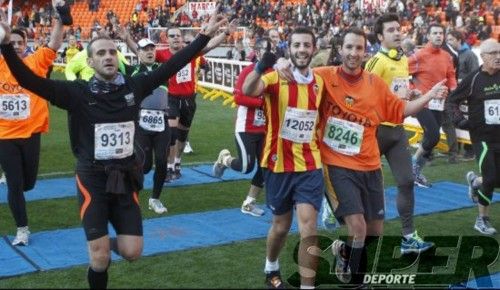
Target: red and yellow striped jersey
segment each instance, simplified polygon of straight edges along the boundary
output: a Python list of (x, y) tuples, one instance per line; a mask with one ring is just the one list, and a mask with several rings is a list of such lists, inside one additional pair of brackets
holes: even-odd
[(279, 78), (278, 73), (274, 71), (261, 76), (265, 85), (264, 96), (264, 110), (266, 117), (266, 135), (261, 160), (261, 166), (275, 173), (290, 172), (302, 172), (322, 168), (317, 135), (318, 115), (318, 110), (323, 92), (324, 83), (322, 78), (315, 74), (311, 83), (307, 84), (298, 84), (294, 81), (290, 82)]

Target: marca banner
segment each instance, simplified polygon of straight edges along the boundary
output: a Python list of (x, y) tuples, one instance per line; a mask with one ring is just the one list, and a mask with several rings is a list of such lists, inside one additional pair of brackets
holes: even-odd
[(385, 6), (388, 1), (389, 0), (362, 0), (361, 3), (361, 10), (366, 10), (371, 3), (373, 9), (375, 9), (381, 7), (385, 7)]
[(192, 16), (193, 11), (196, 11), (197, 15), (197, 17), (199, 17), (212, 14), (216, 7), (216, 2), (189, 2), (187, 8), (188, 12), (187, 12), (189, 16)]

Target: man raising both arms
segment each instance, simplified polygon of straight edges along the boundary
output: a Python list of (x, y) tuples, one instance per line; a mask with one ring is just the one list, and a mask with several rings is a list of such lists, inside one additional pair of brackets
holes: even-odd
[[(170, 146), (170, 150), (168, 159), (167, 180), (180, 178), (181, 174), (181, 157), (185, 146), (196, 109), (196, 86), (196, 78), (198, 67), (198, 62), (196, 57), (187, 65), (178, 71), (176, 75), (167, 80), (168, 93), (169, 99), (169, 123), (171, 135)], [(169, 49), (157, 50), (156, 55), (157, 62), (165, 62), (183, 48), (183, 36), (180, 29), (176, 27), (170, 27), (167, 32), (169, 45)], [(233, 20), (228, 26), (225, 31), (214, 37), (207, 45), (200, 54), (201, 55), (209, 51), (217, 46), (231, 33), (236, 29), (237, 21)]]
[[(140, 108), (140, 102), (168, 78), (174, 74), (193, 58), (208, 42), (210, 38), (227, 19), (215, 22), (218, 15), (214, 13), (206, 27), (192, 44), (179, 52), (175, 57), (155, 70), (138, 74), (132, 77), (122, 75), (118, 70), (117, 48), (113, 40), (105, 36), (94, 38), (87, 47), (89, 65), (95, 70), (95, 74), (90, 80), (64, 81), (45, 79), (34, 74), (17, 56), (10, 42), (10, 29), (4, 21), (0, 23), (6, 36), (1, 41), (0, 49), (12, 73), (22, 86), (48, 100), (53, 104), (70, 112), (76, 126), (70, 126), (70, 134), (73, 138), (73, 152), (77, 158), (76, 179), (80, 208), (80, 216), (86, 236), (90, 260), (87, 277), (90, 288), (97, 289), (106, 288), (108, 279), (107, 271), (110, 265), (111, 248), (127, 260), (132, 261), (140, 257), (143, 247), (143, 232), (140, 208), (138, 202), (138, 192), (142, 187), (143, 176), (142, 167), (137, 163), (134, 151), (135, 124)], [(117, 239), (110, 240), (108, 233), (108, 221), (112, 224), (117, 234)]]

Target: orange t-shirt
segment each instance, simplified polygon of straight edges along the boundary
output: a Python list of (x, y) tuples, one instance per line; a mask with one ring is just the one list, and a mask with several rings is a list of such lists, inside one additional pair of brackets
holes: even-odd
[[(21, 87), (11, 73), (3, 57), (0, 60), (0, 139), (7, 139), (28, 138), (34, 133), (43, 133), (48, 131), (49, 124), (48, 121), (48, 102), (29, 91)], [(28, 56), (23, 59), (24, 63), (38, 76), (45, 77), (49, 69), (56, 57), (56, 52), (50, 48), (44, 47), (39, 49), (34, 53)]]
[(320, 107), (319, 135), (320, 141), (320, 150), (323, 163), (360, 171), (368, 171), (380, 169), (380, 155), (376, 137), (376, 129), (381, 122), (402, 123), (404, 119), (405, 102), (392, 93), (387, 85), (382, 79), (374, 74), (364, 71), (360, 77), (353, 83), (341, 75), (340, 67), (318, 67), (313, 71), (324, 79), (325, 87), (323, 101)]

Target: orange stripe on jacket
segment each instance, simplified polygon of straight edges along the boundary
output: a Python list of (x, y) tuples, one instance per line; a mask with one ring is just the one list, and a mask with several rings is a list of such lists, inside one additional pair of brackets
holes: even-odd
[(88, 190), (84, 187), (79, 178), (77, 174), (76, 177), (77, 185), (84, 197), (84, 201), (82, 206), (80, 210), (80, 219), (82, 220), (87, 208), (90, 204), (91, 200), (91, 196)]

